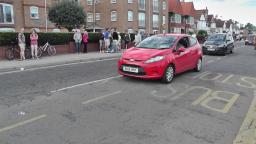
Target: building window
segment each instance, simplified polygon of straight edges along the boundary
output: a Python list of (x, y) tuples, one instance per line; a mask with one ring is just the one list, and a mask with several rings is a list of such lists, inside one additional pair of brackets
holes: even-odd
[(141, 10), (145, 10), (145, 0), (139, 0), (139, 9)]
[(167, 6), (165, 1), (164, 0), (162, 4), (163, 10), (166, 10)]
[(174, 23), (181, 23), (181, 15), (177, 14), (175, 14), (171, 16), (171, 22)]
[(158, 12), (159, 11), (158, 8), (158, 0), (153, 0), (153, 10), (154, 12)]
[(13, 10), (13, 6), (9, 4), (0, 3), (0, 23), (12, 24), (14, 23)]
[(39, 19), (39, 8), (35, 6), (31, 6), (30, 9), (30, 15), (31, 19)]
[(93, 0), (87, 0), (87, 5), (93, 5)]
[(117, 21), (117, 12), (116, 11), (112, 11), (111, 14), (111, 21)]
[(128, 11), (128, 21), (133, 21), (133, 11)]
[(156, 28), (158, 27), (159, 20), (158, 22), (159, 19), (159, 16), (155, 14), (153, 16), (153, 27)]
[(145, 13), (139, 13), (138, 16), (139, 26), (141, 27), (145, 27)]
[(166, 17), (164, 15), (162, 18), (162, 24), (165, 25), (166, 23)]
[(111, 3), (117, 3), (117, 0), (111, 0)]
[(95, 13), (95, 18), (98, 22), (100, 19), (100, 13)]
[(87, 22), (93, 22), (93, 13), (87, 13)]
[(129, 5), (130, 4), (133, 3), (133, 0), (128, 0)]

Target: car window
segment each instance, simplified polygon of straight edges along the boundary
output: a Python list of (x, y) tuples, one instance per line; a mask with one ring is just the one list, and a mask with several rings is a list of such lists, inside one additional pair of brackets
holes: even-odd
[(207, 41), (225, 41), (226, 37), (226, 35), (222, 34), (214, 34), (216, 35), (212, 35), (208, 37)]
[(188, 37), (183, 37), (185, 38), (181, 38), (178, 42), (176, 46), (176, 50), (177, 50), (182, 47), (187, 48), (191, 47), (190, 46)]
[(190, 46), (193, 46), (197, 44), (197, 39), (192, 37), (189, 37), (190, 41)]
[(147, 38), (141, 42), (135, 47), (140, 48), (145, 48), (158, 49), (162, 49), (171, 48), (174, 44), (177, 38), (173, 36), (165, 36), (160, 35), (156, 36), (152, 36)]

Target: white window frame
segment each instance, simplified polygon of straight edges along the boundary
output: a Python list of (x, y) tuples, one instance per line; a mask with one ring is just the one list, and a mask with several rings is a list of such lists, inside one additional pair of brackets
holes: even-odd
[(152, 21), (153, 19), (153, 28), (158, 28), (159, 26), (159, 15), (157, 14), (153, 14), (152, 18), (153, 17)]
[(165, 10), (166, 10), (167, 6), (167, 5), (166, 1), (163, 1), (162, 4), (162, 9)]
[[(31, 6), (30, 9), (30, 18), (33, 19), (39, 19), (39, 7), (35, 6)], [(33, 15), (37, 15), (38, 16), (33, 16)], [(36, 11), (33, 11), (34, 10)]]
[(181, 15), (179, 14), (175, 14), (175, 23), (181, 23)]
[(159, 5), (158, 0), (152, 0), (152, 6), (153, 12), (159, 12)]
[(96, 21), (100, 21), (101, 17), (101, 14), (99, 13), (95, 13), (95, 19)]
[[(142, 0), (138, 0), (139, 10), (145, 10), (146, 8), (146, 0)], [(141, 3), (141, 1), (142, 1), (145, 3)], [(144, 7), (141, 7), (142, 6)]]
[[(14, 18), (13, 5), (4, 3), (0, 3), (1, 6), (2, 4), (3, 12), (3, 17), (4, 21), (2, 22), (0, 22), (2, 24), (14, 24)], [(4, 9), (4, 7), (8, 7), (7, 6), (11, 8), (11, 12), (12, 22), (7, 22), (6, 19), (6, 13)]]
[(134, 33), (134, 30), (131, 28), (129, 28), (128, 31), (129, 35), (131, 33)]
[(87, 5), (93, 5), (93, 0), (87, 0)]
[(139, 27), (145, 27), (146, 23), (146, 19), (145, 21), (146, 17), (146, 14), (144, 13), (138, 13), (138, 23)]
[(129, 22), (133, 21), (133, 11), (129, 10), (128, 13), (128, 20)]
[(93, 22), (94, 21), (93, 14), (94, 13), (87, 13), (87, 22)]
[(113, 4), (117, 3), (117, 0), (111, 0), (112, 5)]
[(111, 21), (117, 21), (117, 11), (111, 11)]
[(128, 0), (128, 4), (132, 4), (133, 2), (133, 0)]
[(166, 23), (166, 16), (164, 14), (162, 17), (162, 24), (165, 25)]

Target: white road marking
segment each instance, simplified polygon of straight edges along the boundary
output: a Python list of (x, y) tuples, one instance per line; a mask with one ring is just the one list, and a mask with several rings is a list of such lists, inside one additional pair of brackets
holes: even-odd
[(8, 126), (0, 129), (0, 133), (3, 132), (16, 128), (22, 126), (33, 122), (44, 118), (48, 115), (40, 115), (42, 116), (35, 117), (31, 119), (21, 122)]
[(215, 62), (213, 61), (215, 60), (210, 60), (205, 63), (209, 64)]
[(83, 64), (92, 63), (106, 61), (116, 60), (120, 58), (110, 58), (108, 59), (96, 60), (92, 61), (76, 62), (65, 64), (61, 64), (49, 66), (45, 66), (41, 67), (33, 68), (24, 69), (23, 71), (19, 70), (4, 72), (0, 73), (0, 75), (3, 75), (16, 73), (28, 71), (38, 70), (52, 68), (67, 66), (72, 65)]
[(66, 90), (74, 88), (79, 87), (86, 85), (87, 85), (100, 82), (113, 79), (118, 78), (123, 76), (114, 76), (116, 77), (111, 77), (103, 79), (92, 81), (88, 82), (75, 85), (63, 88), (51, 91), (51, 93), (54, 93)]
[(111, 96), (116, 95), (121, 93), (121, 91), (119, 91), (109, 94), (99, 97), (92, 99), (82, 102), (82, 104), (85, 104), (83, 105), (88, 104), (89, 104), (89, 103), (97, 101)]

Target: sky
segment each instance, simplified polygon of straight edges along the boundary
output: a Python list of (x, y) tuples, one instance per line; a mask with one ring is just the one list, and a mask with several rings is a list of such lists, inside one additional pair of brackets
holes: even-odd
[(256, 25), (256, 0), (185, 0), (186, 2), (193, 1), (196, 9), (203, 9), (207, 7), (209, 11), (209, 15), (210, 14), (218, 15), (218, 17), (224, 20), (232, 19), (237, 21), (243, 24), (245, 24), (249, 22), (255, 25)]

